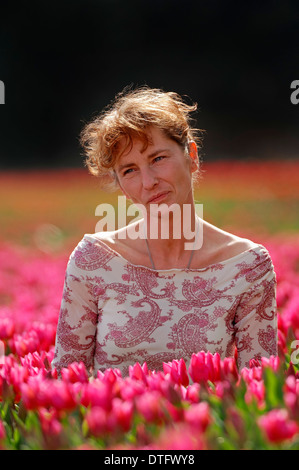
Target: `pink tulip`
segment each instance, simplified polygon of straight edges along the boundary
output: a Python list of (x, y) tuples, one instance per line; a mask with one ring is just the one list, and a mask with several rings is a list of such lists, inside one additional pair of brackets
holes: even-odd
[(74, 363), (70, 364), (67, 368), (62, 368), (61, 372), (61, 376), (64, 381), (72, 383), (81, 382), (79, 383), (84, 383), (88, 382), (88, 374), (84, 364), (82, 362), (80, 363)]
[(97, 373), (97, 378), (111, 385), (111, 386), (115, 384), (116, 383), (118, 379), (122, 378), (122, 375), (120, 370), (116, 368), (113, 369), (109, 368), (104, 371), (105, 372), (99, 371)]
[(92, 408), (88, 411), (88, 412), (85, 419), (89, 429), (90, 433), (96, 437), (99, 437), (106, 433), (108, 428), (107, 427), (107, 412), (101, 407), (96, 406)]
[[(173, 450), (177, 451), (188, 450), (204, 450), (206, 446), (201, 432), (194, 432), (194, 428), (186, 423), (178, 423), (175, 428), (167, 428), (159, 435), (158, 439), (151, 444), (148, 448), (155, 450)], [(180, 463), (182, 465), (183, 463), (182, 454), (176, 452), (175, 454), (169, 455), (169, 457), (174, 459), (173, 463), (176, 464)], [(186, 464), (189, 463), (189, 458), (186, 454), (185, 459)], [(190, 461), (192, 463), (194, 462), (191, 455)]]
[(252, 400), (256, 400), (257, 404), (261, 409), (264, 405), (265, 395), (265, 386), (263, 381), (253, 380), (252, 380), (248, 383), (247, 388), (247, 390), (245, 396), (245, 402), (249, 404)]
[(241, 375), (245, 382), (249, 384), (252, 380), (262, 381), (263, 372), (261, 366), (257, 366), (259, 367), (252, 367), (249, 369), (244, 367), (241, 371)]
[(105, 411), (110, 411), (112, 406), (112, 400), (111, 387), (106, 383), (97, 379), (96, 379), (91, 382), (84, 383), (82, 386), (80, 402), (83, 406), (87, 407), (91, 406), (92, 407), (102, 407)]
[[(284, 336), (284, 338), (287, 334), (287, 332), (288, 328), (287, 323), (283, 315), (279, 313), (277, 315), (277, 323), (278, 329)], [(279, 292), (277, 292), (277, 306), (279, 306)], [(279, 288), (278, 291), (280, 290)]]
[(190, 402), (191, 403), (198, 403), (200, 398), (200, 386), (198, 383), (194, 383), (189, 385), (186, 390), (186, 395), (185, 397), (186, 401)]
[(239, 377), (239, 374), (235, 358), (231, 357), (227, 357), (223, 359), (222, 364), (222, 368), (221, 366), (223, 376), (227, 379), (229, 380), (238, 381)]
[(142, 395), (138, 396), (135, 401), (137, 410), (146, 420), (149, 423), (157, 423), (161, 422), (165, 414), (165, 409), (164, 402), (165, 400), (158, 391), (145, 391)]
[(114, 398), (112, 402), (112, 409), (111, 414), (115, 417), (115, 421), (118, 427), (120, 427), (124, 432), (128, 432), (130, 430), (132, 422), (133, 416), (134, 407), (132, 401), (125, 402), (118, 398)]
[(10, 318), (0, 318), (0, 340), (6, 340), (12, 337), (15, 331), (15, 325), (12, 319)]
[(133, 399), (137, 396), (142, 395), (144, 392), (144, 384), (142, 381), (138, 381), (129, 377), (128, 377), (124, 379), (119, 383), (119, 392), (120, 396), (124, 401)]
[(206, 353), (202, 351), (196, 354), (194, 353), (192, 354), (190, 364), (188, 370), (189, 373), (193, 381), (198, 383), (207, 382), (210, 376), (214, 375), (213, 374), (206, 362)]
[(6, 436), (6, 433), (3, 422), (0, 419), (0, 441), (4, 440)]
[[(214, 400), (227, 407), (226, 420), (246, 439), (246, 427), (234, 406), (236, 391), (241, 384), (245, 391), (245, 405), (255, 400), (259, 408), (260, 426), (270, 442), (277, 443), (297, 437), (299, 418), (299, 374), (294, 363), (284, 376), (283, 399), (287, 410), (274, 410), (263, 415), (266, 391), (263, 376), (264, 369), (269, 367), (280, 374), (290, 339), (299, 339), (299, 275), (297, 267), (299, 259), (299, 243), (270, 244), (277, 273), (277, 296), (279, 308), (278, 323), (279, 357), (264, 357), (250, 362), (250, 367), (238, 371), (236, 356), (220, 359), (220, 354), (201, 351), (193, 353), (188, 370), (183, 359), (162, 364), (164, 373), (149, 370), (147, 364), (132, 364), (129, 368), (129, 376), (123, 377), (120, 369), (107, 369), (90, 379), (83, 363), (74, 363), (61, 370), (61, 379), (57, 380), (57, 371), (51, 367), (54, 351), (55, 337), (67, 256), (52, 257), (30, 252), (28, 257), (24, 251), (0, 246), (0, 340), (4, 341), (8, 354), (0, 368), (0, 400), (12, 407), (21, 400), (25, 408), (33, 411), (40, 421), (44, 442), (56, 443), (62, 430), (62, 417), (68, 418), (67, 414), (77, 410), (70, 418), (70, 423), (79, 416), (82, 408), (90, 433), (123, 445), (122, 434), (131, 431), (137, 413), (141, 419), (136, 426), (136, 447), (175, 449), (195, 449), (204, 447), (204, 434), (212, 420), (212, 404)], [(161, 432), (157, 440), (150, 433), (148, 423), (159, 425)], [(6, 442), (4, 425), (0, 420), (0, 437), (1, 445)], [(210, 408), (203, 398), (212, 395)]]
[(23, 383), (21, 387), (22, 400), (27, 410), (33, 410), (46, 405), (46, 396), (43, 389), (42, 381), (40, 377), (32, 377), (28, 379), (27, 383)]
[(262, 357), (261, 360), (262, 368), (269, 367), (275, 372), (277, 372), (279, 370), (280, 364), (280, 360), (278, 356), (270, 356), (269, 358), (267, 357)]
[(111, 411), (109, 412), (101, 407), (99, 406), (95, 406), (89, 409), (85, 418), (90, 433), (96, 437), (100, 437), (109, 433), (126, 432), (131, 428), (133, 412), (133, 404), (124, 402), (119, 399), (114, 399)]
[(37, 375), (41, 375), (46, 378), (51, 374), (50, 367), (51, 358), (50, 358), (48, 353), (44, 351), (40, 353), (36, 352), (32, 353), (29, 353), (23, 357), (20, 358), (20, 361), (24, 369), (27, 370), (29, 375), (32, 376)]
[(287, 410), (283, 409), (275, 409), (262, 416), (258, 419), (258, 423), (260, 427), (264, 432), (268, 440), (273, 443), (280, 443), (293, 438), (299, 431), (299, 428), (296, 422), (290, 419), (288, 415)]
[(213, 381), (215, 382), (220, 380), (222, 379), (221, 375), (222, 373), (221, 369), (222, 365), (222, 361), (221, 361), (219, 353), (215, 353), (212, 357), (212, 358), (214, 373)]
[(60, 380), (49, 380), (45, 379), (40, 376), (35, 377), (30, 377), (27, 382), (23, 384), (21, 389), (22, 395), (22, 399), (27, 409), (31, 410), (41, 408), (48, 408), (53, 407), (58, 411), (74, 409), (77, 405), (75, 389), (72, 384), (67, 383)]
[(49, 410), (42, 408), (41, 407), (38, 414), (40, 419), (42, 431), (48, 436), (56, 436), (60, 434), (62, 430), (62, 426), (58, 419), (56, 410), (53, 409), (49, 411)]
[(193, 426), (196, 429), (202, 432), (204, 432), (211, 421), (209, 406), (205, 401), (200, 403), (194, 404), (185, 410), (185, 414), (184, 414), (186, 422)]
[[(21, 367), (20, 365), (14, 364), (9, 370), (6, 374), (6, 378), (8, 385), (11, 385), (15, 394), (15, 401), (17, 402), (20, 400), (22, 384), (26, 382), (29, 376), (29, 371), (25, 368)], [(5, 361), (5, 367), (8, 365)]]
[(287, 407), (290, 411), (291, 412), (293, 417), (297, 419), (299, 419), (299, 379), (294, 376), (295, 375), (291, 375), (286, 378), (285, 383), (283, 388), (284, 394), (284, 401)]
[(57, 411), (67, 410), (71, 410), (77, 407), (76, 391), (75, 387), (71, 384), (64, 382), (61, 380), (48, 380), (44, 382), (46, 389), (44, 392), (46, 397), (46, 404), (50, 407), (54, 407)]
[(163, 369), (165, 374), (169, 374), (172, 381), (178, 385), (182, 385), (186, 387), (189, 385), (189, 379), (185, 362), (183, 359), (178, 360), (180, 361), (176, 360), (171, 361), (173, 362), (163, 363)]
[(135, 363), (134, 366), (129, 366), (129, 374), (130, 378), (137, 380), (141, 380), (142, 381), (146, 384), (146, 379), (148, 372), (147, 364), (145, 362), (142, 366), (138, 363)]
[(189, 374), (194, 382), (201, 383), (205, 383), (208, 381), (214, 382), (220, 380), (220, 357), (218, 353), (213, 355), (209, 352), (200, 351), (202, 352), (192, 354), (190, 364), (188, 370)]
[(220, 381), (215, 384), (215, 395), (221, 399), (222, 400), (228, 397), (234, 398), (233, 397), (233, 389), (232, 385), (230, 381), (225, 379), (220, 382)]
[(282, 331), (278, 329), (278, 351), (283, 355), (287, 353), (287, 344), (286, 337)]

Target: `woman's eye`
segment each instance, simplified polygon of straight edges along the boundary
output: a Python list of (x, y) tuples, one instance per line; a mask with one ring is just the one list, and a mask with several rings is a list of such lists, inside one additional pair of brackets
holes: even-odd
[(133, 171), (135, 170), (132, 168), (128, 168), (130, 169), (125, 170), (123, 174), (124, 176), (132, 172)]
[(154, 161), (159, 161), (163, 159), (165, 157), (163, 156), (158, 156), (156, 157), (155, 157)]

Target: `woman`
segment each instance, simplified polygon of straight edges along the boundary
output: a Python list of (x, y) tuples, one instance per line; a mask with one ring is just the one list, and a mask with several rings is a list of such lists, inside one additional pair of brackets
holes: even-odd
[(87, 157), (87, 165), (91, 173), (100, 177), (102, 182), (120, 188), (124, 195), (143, 210), (143, 218), (118, 230), (85, 235), (69, 258), (57, 332), (54, 366), (59, 370), (74, 361), (83, 361), (91, 374), (115, 366), (127, 375), (130, 364), (146, 362), (149, 369), (160, 370), (164, 362), (182, 358), (188, 363), (192, 354), (202, 350), (219, 353), (221, 357), (236, 355), (239, 367), (249, 366), (249, 360), (277, 354), (276, 280), (270, 256), (263, 246), (221, 230), (197, 217), (193, 195), (193, 181), (199, 170), (198, 150), (201, 140), (197, 131), (191, 127), (190, 113), (197, 107), (185, 104), (179, 95), (144, 87), (120, 94), (102, 114), (84, 128), (81, 138)]

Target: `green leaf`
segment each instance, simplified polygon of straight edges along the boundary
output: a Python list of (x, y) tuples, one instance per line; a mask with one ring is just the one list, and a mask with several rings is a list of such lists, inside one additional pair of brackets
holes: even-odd
[(266, 394), (266, 405), (268, 410), (284, 405), (283, 398), (283, 385), (284, 381), (282, 376), (280, 372), (274, 372), (272, 368), (268, 367), (265, 367), (263, 373), (264, 382), (265, 386)]

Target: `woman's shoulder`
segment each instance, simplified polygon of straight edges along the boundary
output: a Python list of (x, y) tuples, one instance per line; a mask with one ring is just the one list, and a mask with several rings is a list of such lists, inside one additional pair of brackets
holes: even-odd
[(260, 257), (265, 257), (269, 258), (269, 254), (265, 247), (259, 243), (257, 243), (247, 238), (242, 237), (221, 229), (211, 224), (205, 222), (203, 229), (203, 245), (205, 248), (205, 253), (209, 260), (209, 264), (212, 264), (230, 261), (240, 257), (243, 255), (251, 254), (255, 254)]
[(83, 237), (77, 244), (70, 255), (68, 263), (68, 271), (83, 274), (82, 271), (94, 271), (100, 268), (108, 269), (107, 264), (110, 259), (116, 256), (117, 253), (113, 251), (113, 238), (104, 232), (102, 233), (86, 233)]
[(139, 265), (140, 264), (146, 263), (144, 249), (142, 245), (142, 237), (135, 236), (131, 233), (128, 234), (128, 227), (124, 227), (124, 228), (113, 231), (98, 232), (85, 234), (83, 238), (78, 244), (72, 254), (72, 258), (74, 258), (76, 265), (80, 265), (89, 266), (101, 264), (101, 260), (110, 260), (111, 258), (122, 259), (126, 262)]

